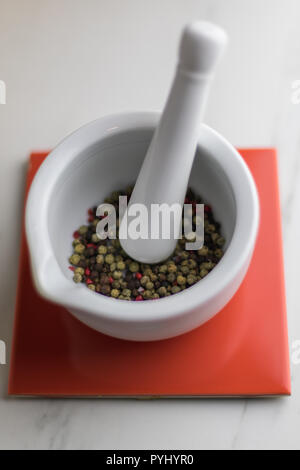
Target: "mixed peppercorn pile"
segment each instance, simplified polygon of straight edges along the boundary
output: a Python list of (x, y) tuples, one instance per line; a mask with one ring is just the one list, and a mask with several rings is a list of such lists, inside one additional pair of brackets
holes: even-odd
[[(185, 243), (191, 240), (179, 239), (174, 254), (163, 262), (154, 265), (138, 263), (129, 257), (122, 248), (118, 239), (110, 240), (100, 240), (96, 232), (96, 227), (100, 219), (96, 217), (96, 207), (88, 210), (88, 222), (73, 233), (73, 254), (69, 257), (70, 269), (74, 272), (73, 279), (75, 283), (84, 283), (90, 289), (100, 294), (118, 299), (138, 301), (157, 299), (175, 294), (193, 285), (202, 279), (213, 269), (223, 256), (223, 247), (225, 240), (220, 233), (220, 224), (214, 220), (213, 213), (210, 206), (204, 205), (204, 245), (199, 251), (185, 250)], [(117, 229), (119, 224), (118, 213), (119, 196), (127, 195), (129, 200), (133, 188), (131, 187), (124, 191), (113, 192), (104, 202), (115, 206), (117, 217)], [(193, 191), (189, 189), (184, 203), (192, 205), (194, 224), (196, 216), (196, 204), (201, 204), (201, 199), (195, 195)]]

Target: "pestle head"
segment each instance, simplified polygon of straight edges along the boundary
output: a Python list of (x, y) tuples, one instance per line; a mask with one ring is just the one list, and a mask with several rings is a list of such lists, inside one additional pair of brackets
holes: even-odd
[(227, 43), (227, 35), (223, 29), (216, 25), (203, 21), (195, 21), (190, 23), (184, 28), (181, 39), (179, 53), (179, 68), (187, 72), (207, 76), (212, 75), (216, 65)]

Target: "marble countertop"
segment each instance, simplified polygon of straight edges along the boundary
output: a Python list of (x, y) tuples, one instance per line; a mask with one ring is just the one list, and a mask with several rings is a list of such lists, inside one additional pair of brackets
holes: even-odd
[(109, 113), (132, 109), (162, 109), (173, 73), (179, 32), (185, 23), (194, 18), (207, 19), (221, 24), (229, 33), (230, 44), (213, 86), (205, 121), (223, 134), (234, 144), (241, 147), (271, 146), (278, 148), (290, 345), (300, 349), (299, 281), (300, 273), (299, 215), (300, 211), (300, 107), (297, 90), (300, 73), (300, 2), (296, 0), (182, 0), (63, 0), (0, 0), (0, 79), (6, 83), (6, 104), (0, 104), (0, 214), (0, 339), (7, 344), (7, 364), (0, 367), (0, 449), (7, 449), (231, 449), (251, 449), (300, 448), (300, 365), (296, 353), (292, 358), (292, 397), (279, 399), (193, 400), (88, 400), (10, 399), (6, 394), (16, 287), (24, 181), (27, 157), (32, 149), (50, 149), (64, 136), (84, 123)]

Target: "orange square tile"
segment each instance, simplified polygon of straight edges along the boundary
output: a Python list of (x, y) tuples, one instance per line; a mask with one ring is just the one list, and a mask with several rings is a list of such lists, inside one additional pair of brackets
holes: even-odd
[[(219, 315), (200, 328), (177, 338), (151, 343), (135, 343), (110, 338), (92, 330), (79, 322), (64, 309), (46, 302), (37, 295), (32, 283), (25, 237), (23, 233), (9, 385), (9, 395), (55, 396), (245, 396), (290, 395), (290, 376), (280, 214), (276, 152), (272, 149), (249, 149), (240, 151), (255, 178), (258, 189), (261, 207), (261, 223), (253, 260), (243, 284), (230, 302)], [(27, 186), (27, 192), (35, 173), (47, 154), (43, 153), (31, 154)]]

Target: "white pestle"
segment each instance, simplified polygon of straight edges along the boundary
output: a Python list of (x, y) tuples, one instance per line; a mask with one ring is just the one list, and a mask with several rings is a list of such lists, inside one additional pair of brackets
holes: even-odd
[[(181, 228), (181, 217), (177, 219), (172, 238), (167, 239), (160, 238), (156, 239), (150, 237), (133, 239), (127, 230), (134, 215), (127, 212), (134, 209), (132, 204), (142, 204), (147, 208), (149, 216), (146, 221), (149, 227), (155, 223), (156, 218), (151, 220), (151, 204), (179, 204), (183, 206), (189, 178), (199, 137), (199, 130), (203, 116), (209, 88), (216, 65), (227, 42), (227, 34), (219, 27), (208, 22), (196, 21), (186, 25), (182, 35), (179, 52), (179, 61), (176, 73), (165, 108), (146, 155), (132, 194), (125, 218), (121, 220), (120, 233), (128, 233), (127, 238), (120, 239), (122, 247), (129, 256), (140, 262), (147, 263), (156, 263), (162, 261), (171, 255), (175, 248), (177, 241), (174, 235), (178, 234)], [(135, 218), (139, 215), (137, 210)]]

